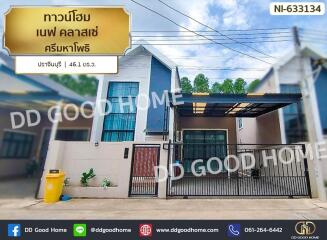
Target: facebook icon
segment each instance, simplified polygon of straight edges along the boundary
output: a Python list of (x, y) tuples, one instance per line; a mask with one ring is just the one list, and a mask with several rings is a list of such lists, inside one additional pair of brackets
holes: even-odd
[(21, 228), (20, 224), (8, 224), (8, 237), (20, 237), (21, 235)]

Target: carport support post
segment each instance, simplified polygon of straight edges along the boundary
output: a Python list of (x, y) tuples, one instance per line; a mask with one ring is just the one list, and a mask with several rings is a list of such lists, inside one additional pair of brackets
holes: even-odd
[(316, 147), (318, 143), (323, 143), (323, 137), (316, 95), (313, 76), (312, 75), (311, 63), (310, 63), (309, 59), (304, 59), (302, 55), (300, 41), (297, 27), (293, 27), (293, 32), (295, 52), (296, 56), (298, 60), (299, 69), (301, 72), (301, 76), (300, 83), (306, 120), (307, 129), (309, 138), (309, 142), (313, 150), (313, 162), (317, 188), (318, 192), (318, 196), (322, 201), (326, 201), (326, 193), (324, 185), (324, 178), (322, 174), (321, 163), (322, 159), (320, 157)]

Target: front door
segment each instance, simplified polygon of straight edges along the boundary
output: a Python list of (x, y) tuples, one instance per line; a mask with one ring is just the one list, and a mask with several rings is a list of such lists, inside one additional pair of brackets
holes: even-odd
[[(227, 132), (224, 130), (183, 130), (183, 141), (184, 145), (183, 150), (183, 158), (182, 162), (184, 169), (186, 173), (191, 173), (191, 165), (194, 160), (201, 159), (203, 160), (205, 165), (210, 157), (217, 157), (223, 161), (227, 154)], [(210, 168), (214, 171), (218, 170), (218, 165), (216, 161), (213, 161)], [(200, 165), (196, 165), (194, 170), (198, 171), (197, 170)]]

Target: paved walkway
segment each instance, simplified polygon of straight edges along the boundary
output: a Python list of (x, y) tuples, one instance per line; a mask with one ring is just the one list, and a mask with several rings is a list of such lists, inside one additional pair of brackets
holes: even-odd
[(51, 205), (42, 203), (40, 200), (26, 199), (0, 199), (0, 219), (323, 219), (327, 220), (327, 203), (323, 203), (316, 199), (172, 199), (168, 200), (158, 199), (74, 199), (67, 202), (59, 202)]

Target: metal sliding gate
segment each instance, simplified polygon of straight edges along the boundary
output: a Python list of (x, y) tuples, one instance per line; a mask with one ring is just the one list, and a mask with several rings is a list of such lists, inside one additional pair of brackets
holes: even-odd
[[(184, 197), (191, 196), (278, 196), (291, 197), (296, 196), (311, 197), (311, 192), (309, 178), (307, 161), (305, 153), (305, 145), (262, 145), (240, 144), (212, 144), (208, 143), (204, 144), (192, 143), (170, 143), (165, 146), (169, 153), (168, 164), (169, 173), (167, 181), (167, 196), (182, 196)], [(181, 174), (183, 170), (185, 174)]]
[(133, 151), (130, 180), (129, 196), (137, 196), (141, 195), (146, 196), (157, 196), (158, 192), (158, 184), (155, 178), (155, 169), (154, 167), (159, 165), (160, 153), (160, 145), (133, 145)]

